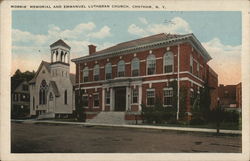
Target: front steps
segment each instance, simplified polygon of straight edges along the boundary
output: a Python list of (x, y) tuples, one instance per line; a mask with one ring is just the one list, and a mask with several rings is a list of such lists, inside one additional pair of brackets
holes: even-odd
[(104, 112), (100, 112), (97, 116), (92, 119), (87, 119), (86, 122), (88, 123), (92, 123), (109, 124), (117, 124), (121, 125), (126, 124), (125, 117), (125, 112), (108, 112), (102, 111)]
[(51, 112), (47, 112), (47, 113), (42, 114), (37, 117), (38, 120), (45, 119), (55, 118), (55, 113)]

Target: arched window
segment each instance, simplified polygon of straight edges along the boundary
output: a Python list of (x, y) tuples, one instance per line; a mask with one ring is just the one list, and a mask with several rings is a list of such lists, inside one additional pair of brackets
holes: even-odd
[(164, 54), (164, 60), (163, 58), (164, 64), (164, 73), (169, 73), (173, 72), (173, 63), (174, 65), (173, 53), (172, 52), (168, 52)]
[(39, 104), (44, 105), (42, 104), (46, 104), (46, 96), (47, 84), (45, 80), (44, 79), (41, 83), (39, 93)]
[(64, 104), (67, 104), (67, 90), (65, 90), (64, 95)]
[(120, 77), (124, 77), (125, 75), (125, 62), (122, 60), (121, 59), (118, 63), (118, 65), (117, 69), (118, 67), (117, 72), (117, 76)]
[(60, 59), (61, 62), (63, 62), (63, 58), (64, 54), (62, 50), (61, 52)]
[(58, 51), (56, 51), (56, 60), (57, 62), (59, 58), (58, 57)]
[(86, 82), (88, 81), (89, 73), (88, 67), (85, 67), (83, 70), (83, 81)]
[(147, 73), (148, 75), (152, 75), (156, 73), (156, 60), (154, 55), (152, 54), (148, 56), (147, 59)]
[(99, 65), (96, 65), (95, 64), (93, 73), (94, 77), (94, 81), (95, 81), (99, 80)]
[(108, 79), (112, 79), (112, 67), (111, 63), (107, 63), (105, 66), (105, 78)]
[(131, 66), (132, 76), (139, 76), (140, 62), (138, 58), (134, 58), (132, 61)]

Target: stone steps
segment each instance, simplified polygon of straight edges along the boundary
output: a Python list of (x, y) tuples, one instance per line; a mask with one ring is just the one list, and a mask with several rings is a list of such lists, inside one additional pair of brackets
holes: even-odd
[(37, 117), (38, 120), (45, 119), (55, 118), (55, 113), (51, 112), (46, 113), (42, 114)]
[(93, 123), (110, 124), (120, 124), (118, 125), (126, 124), (125, 117), (125, 112), (100, 112), (97, 116), (92, 119), (88, 119), (85, 121), (89, 123)]

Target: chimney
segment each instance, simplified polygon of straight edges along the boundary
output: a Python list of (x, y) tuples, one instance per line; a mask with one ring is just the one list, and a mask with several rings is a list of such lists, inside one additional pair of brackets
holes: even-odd
[(92, 45), (88, 45), (89, 49), (89, 55), (90, 55), (96, 52), (96, 46), (91, 44)]

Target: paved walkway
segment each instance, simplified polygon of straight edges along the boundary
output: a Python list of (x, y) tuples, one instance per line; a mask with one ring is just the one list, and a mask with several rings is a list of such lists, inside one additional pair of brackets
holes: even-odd
[[(10, 120), (14, 122), (33, 123), (41, 123), (60, 124), (78, 125), (93, 126), (99, 126), (116, 127), (133, 128), (150, 129), (169, 130), (182, 131), (199, 132), (216, 133), (216, 129), (197, 128), (183, 127), (169, 127), (163, 126), (137, 125), (126, 125), (108, 124), (93, 123), (79, 122), (69, 122), (63, 121), (45, 120)], [(240, 130), (224, 130), (220, 129), (220, 133), (225, 134), (242, 134), (242, 131)]]

